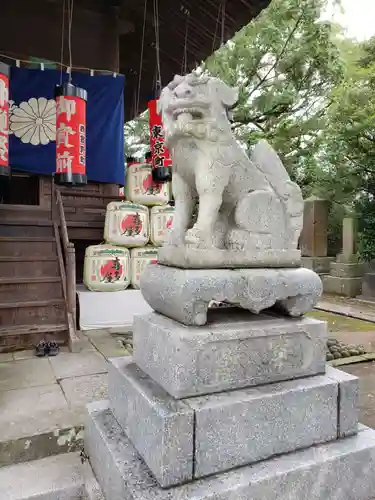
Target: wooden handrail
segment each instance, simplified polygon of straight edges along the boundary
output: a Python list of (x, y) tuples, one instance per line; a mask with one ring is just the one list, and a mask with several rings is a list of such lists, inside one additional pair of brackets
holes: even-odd
[(56, 198), (56, 202), (58, 206), (59, 220), (59, 224), (63, 243), (65, 252), (67, 252), (68, 248), (72, 245), (69, 241), (69, 239), (67, 227), (64, 210), (63, 203), (61, 195), (60, 190), (55, 187)]
[[(77, 339), (76, 324), (76, 272), (75, 251), (74, 244), (68, 240), (69, 238), (62, 197), (60, 190), (52, 182), (52, 215), (58, 256), (63, 289), (63, 293), (66, 305), (69, 334), (71, 343), (73, 339)], [(60, 235), (63, 244), (61, 246)], [(55, 207), (57, 206), (57, 212)]]

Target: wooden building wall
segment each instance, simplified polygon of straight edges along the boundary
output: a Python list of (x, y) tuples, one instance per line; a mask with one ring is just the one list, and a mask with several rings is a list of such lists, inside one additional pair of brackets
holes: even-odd
[[(1, 25), (0, 34), (0, 52), (22, 59), (34, 57), (60, 62), (61, 58), (61, 53), (63, 2), (58, 2), (51, 0), (2, 0), (0, 8)], [(110, 9), (106, 12), (98, 13), (83, 9), (76, 5), (73, 12), (72, 35), (72, 48), (73, 66), (115, 71), (119, 72), (119, 35), (115, 11)], [(69, 65), (68, 48), (68, 22), (65, 18), (65, 32), (64, 63)]]

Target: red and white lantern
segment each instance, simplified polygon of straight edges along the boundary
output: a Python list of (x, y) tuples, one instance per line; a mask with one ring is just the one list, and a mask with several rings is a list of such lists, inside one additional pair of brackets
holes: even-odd
[(172, 176), (171, 165), (172, 163), (168, 149), (164, 145), (165, 140), (162, 118), (157, 112), (157, 100), (152, 100), (148, 102), (149, 115), (150, 137), (150, 145), (152, 158), (153, 174), (153, 180), (157, 183), (163, 183), (171, 181)]
[(8, 127), (9, 123), (9, 83), (10, 69), (8, 65), (0, 62), (0, 176), (5, 176), (9, 178), (10, 174), (9, 159), (9, 131)]
[(83, 185), (87, 184), (86, 168), (86, 115), (87, 91), (81, 88), (75, 86), (70, 83), (66, 83), (56, 87), (55, 95), (56, 99), (56, 172), (54, 177), (56, 184), (69, 185)]

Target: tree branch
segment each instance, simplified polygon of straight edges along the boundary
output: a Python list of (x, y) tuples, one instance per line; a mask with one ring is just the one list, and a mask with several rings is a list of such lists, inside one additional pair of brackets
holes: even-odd
[(271, 67), (266, 74), (258, 83), (251, 92), (250, 91), (249, 97), (260, 88), (267, 79), (270, 74), (276, 67), (280, 60), (283, 56), (288, 46), (288, 45), (298, 28), (300, 23), (302, 20), (304, 16), (304, 12), (303, 10), (301, 14), (299, 17), (296, 21), (295, 25), (289, 34), (278, 56), (276, 56), (274, 64)]

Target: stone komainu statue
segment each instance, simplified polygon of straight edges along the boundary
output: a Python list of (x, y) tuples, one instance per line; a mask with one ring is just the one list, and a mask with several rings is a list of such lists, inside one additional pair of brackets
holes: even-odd
[[(238, 98), (238, 92), (218, 79), (192, 73), (184, 77), (178, 76), (163, 90), (158, 105), (164, 122), (166, 145), (170, 151), (173, 163), (173, 177), (172, 184), (176, 210), (170, 244), (175, 246), (186, 245), (202, 248), (217, 248), (231, 250), (261, 251), (267, 249), (296, 249), (303, 222), (303, 199), (299, 186), (292, 181), (277, 154), (266, 141), (262, 140), (254, 148), (249, 158), (234, 137), (228, 118), (228, 110), (234, 106)], [(199, 198), (199, 209), (197, 222), (189, 229), (197, 197)]]

